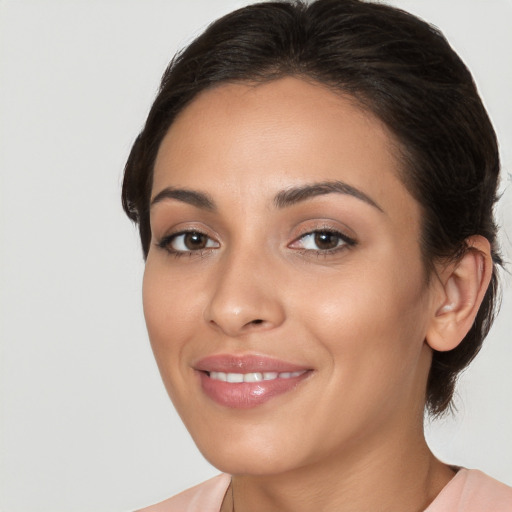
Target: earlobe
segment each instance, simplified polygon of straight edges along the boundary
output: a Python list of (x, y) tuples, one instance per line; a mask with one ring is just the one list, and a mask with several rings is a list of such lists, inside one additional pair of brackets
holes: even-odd
[(438, 292), (435, 296), (435, 302), (433, 306), (433, 314), (427, 331), (426, 340), (431, 348), (438, 351), (448, 351), (454, 349), (464, 338), (471, 328), (487, 289), (492, 275), (492, 262), (490, 245), (487, 239), (478, 234), (467, 239), (467, 250), (461, 259), (446, 267), (439, 273)]

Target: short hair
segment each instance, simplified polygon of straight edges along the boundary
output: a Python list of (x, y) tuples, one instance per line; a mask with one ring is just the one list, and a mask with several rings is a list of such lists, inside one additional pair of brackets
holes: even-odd
[(457, 376), (477, 354), (494, 318), (498, 300), (497, 266), (501, 264), (493, 209), (496, 202), (500, 163), (496, 136), (470, 73), (438, 29), (408, 13), (387, 5), (356, 0), (318, 0), (310, 3), (291, 0), (253, 4), (237, 10), (217, 20), (172, 60), (163, 76), (160, 88), (142, 131), (135, 141), (126, 164), (122, 193), (123, 207), (129, 218), (138, 223), (144, 256), (148, 253), (151, 238), (149, 208), (154, 164), (161, 141), (176, 117), (200, 92), (223, 83), (265, 83), (288, 75), (327, 85), (332, 91), (353, 97), (361, 108), (370, 112), (382, 121), (398, 141), (399, 177), (422, 209), (421, 252), (429, 277), (436, 261), (458, 259), (467, 250), (466, 239), (473, 235), (481, 235), (490, 241), (493, 264), (491, 281), (473, 325), (464, 339), (455, 349), (445, 352), (434, 351), (426, 391), (426, 409), (436, 416), (451, 406)]

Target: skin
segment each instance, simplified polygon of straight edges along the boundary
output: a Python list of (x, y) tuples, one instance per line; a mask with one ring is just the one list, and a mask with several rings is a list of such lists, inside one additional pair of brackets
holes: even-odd
[[(426, 383), (432, 352), (426, 340), (439, 318), (441, 305), (449, 299), (443, 286), (448, 278), (427, 281), (419, 246), (421, 209), (398, 178), (395, 140), (378, 119), (358, 108), (353, 101), (318, 85), (291, 77), (259, 85), (226, 84), (200, 94), (178, 117), (161, 144), (155, 166), (152, 198), (169, 186), (204, 193), (216, 204), (214, 210), (177, 198), (165, 198), (151, 207), (152, 244), (147, 259), (143, 289), (144, 310), (152, 347), (168, 393), (201, 452), (216, 467), (233, 475), (233, 495), (237, 511), (351, 511), (408, 512), (424, 510), (454, 474), (451, 469), (435, 459), (426, 445), (422, 428)], [(194, 365), (200, 358), (215, 354), (254, 354), (268, 356), (312, 368), (311, 375), (292, 390), (252, 409), (233, 409), (216, 404), (202, 392)], [(293, 187), (333, 181), (342, 182), (364, 193), (374, 204), (345, 193), (324, 193), (286, 206), (275, 206), (276, 195)], [(165, 247), (157, 245), (167, 236), (193, 229), (204, 233), (209, 246), (202, 250), (183, 250), (183, 238), (176, 237)], [(356, 241), (352, 246), (335, 237), (336, 252), (328, 252), (304, 235), (327, 229), (340, 232)], [(232, 510), (231, 491), (227, 494), (222, 510)]]

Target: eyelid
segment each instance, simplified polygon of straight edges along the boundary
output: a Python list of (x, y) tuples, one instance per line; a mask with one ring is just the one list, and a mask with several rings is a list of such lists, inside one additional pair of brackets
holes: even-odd
[[(305, 229), (297, 236), (295, 236), (292, 242), (287, 246), (293, 249), (299, 250), (305, 253), (309, 253), (325, 255), (336, 253), (338, 252), (354, 246), (358, 243), (355, 237), (347, 235), (345, 231), (339, 227), (335, 227), (329, 224), (322, 224), (314, 226), (309, 226)], [(341, 243), (339, 243), (336, 247), (325, 249), (317, 248), (319, 249), (310, 249), (298, 246), (301, 240), (319, 233), (326, 233), (334, 235), (338, 237)]]
[[(203, 229), (192, 227), (180, 229), (165, 235), (156, 241), (156, 246), (178, 257), (184, 255), (200, 255), (220, 247), (220, 243)], [(214, 246), (207, 246), (203, 248), (191, 249), (186, 249), (182, 250), (173, 248), (171, 244), (178, 238), (181, 236), (185, 236), (188, 234), (196, 234), (201, 235), (207, 238), (208, 242), (214, 242)]]
[[(343, 228), (338, 225), (335, 226), (330, 222), (324, 219), (319, 222), (304, 222), (301, 228), (297, 229), (293, 241), (286, 246), (289, 248), (311, 254), (326, 255), (335, 253), (349, 248), (357, 244), (356, 238), (346, 234), (347, 231), (352, 232), (349, 228)], [(193, 256), (202, 255), (213, 250), (220, 248), (221, 244), (218, 240), (218, 236), (212, 235), (211, 230), (202, 226), (197, 226), (193, 225), (185, 226), (176, 225), (173, 231), (169, 232), (160, 238), (156, 237), (155, 246), (168, 252), (178, 257), (185, 255)], [(308, 248), (301, 246), (301, 241), (318, 233), (324, 233), (331, 234), (339, 239), (337, 246), (330, 248)], [(171, 246), (178, 238), (188, 234), (197, 234), (206, 237), (207, 243), (204, 247), (190, 248), (185, 247), (182, 249)]]

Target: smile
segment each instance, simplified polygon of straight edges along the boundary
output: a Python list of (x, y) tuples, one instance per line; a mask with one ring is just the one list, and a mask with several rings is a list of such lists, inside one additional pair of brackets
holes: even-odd
[(195, 364), (194, 368), (199, 377), (201, 389), (206, 397), (219, 405), (234, 409), (248, 409), (264, 404), (273, 398), (295, 390), (300, 383), (306, 379), (313, 373), (313, 369), (268, 357), (255, 355), (232, 355), (231, 354), (210, 356), (202, 359)]
[(288, 379), (298, 377), (306, 372), (306, 370), (301, 371), (291, 372), (265, 372), (235, 373), (215, 372), (213, 371), (208, 374), (211, 379), (231, 383), (254, 382), (269, 381), (277, 379)]

